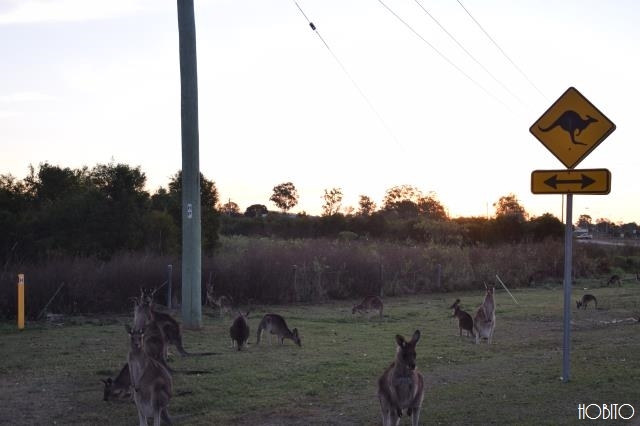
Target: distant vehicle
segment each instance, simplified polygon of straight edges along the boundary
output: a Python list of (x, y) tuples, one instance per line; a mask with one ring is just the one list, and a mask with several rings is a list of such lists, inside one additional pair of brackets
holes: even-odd
[(591, 239), (594, 237), (590, 234), (583, 234), (576, 236), (576, 239)]

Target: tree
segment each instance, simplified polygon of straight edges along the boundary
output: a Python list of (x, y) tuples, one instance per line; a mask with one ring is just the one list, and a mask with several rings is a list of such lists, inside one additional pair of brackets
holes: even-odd
[(377, 207), (374, 201), (371, 200), (369, 196), (364, 195), (360, 195), (359, 205), (360, 207), (356, 214), (359, 216), (369, 216), (375, 212)]
[(383, 200), (383, 208), (386, 210), (392, 210), (396, 208), (401, 204), (409, 201), (416, 205), (422, 194), (420, 190), (410, 185), (400, 185), (388, 189)]
[(556, 217), (549, 213), (546, 213), (541, 216), (532, 218), (529, 222), (529, 227), (534, 241), (538, 242), (547, 238), (560, 239), (564, 236), (564, 224)]
[(218, 210), (219, 210), (221, 214), (229, 216), (239, 216), (240, 214), (240, 209), (238, 205), (234, 202), (229, 199), (228, 202), (220, 206), (218, 206)]
[(343, 198), (343, 194), (341, 188), (333, 188), (329, 190), (325, 189), (323, 198), (325, 202), (322, 208), (322, 216), (331, 216), (338, 213), (341, 207), (341, 203)]
[(583, 215), (580, 215), (578, 220), (577, 222), (577, 226), (585, 229), (590, 230), (590, 226), (592, 222), (592, 220), (591, 216), (586, 214), (581, 214)]
[(255, 204), (250, 206), (249, 206), (246, 210), (244, 214), (246, 217), (259, 217), (266, 216), (268, 213), (267, 207), (263, 205), (259, 204)]
[(387, 190), (383, 202), (383, 209), (388, 212), (394, 212), (401, 218), (416, 218), (419, 213), (418, 202), (422, 195), (420, 190), (410, 185), (402, 185), (398, 186), (395, 186)]
[(273, 203), (285, 213), (293, 207), (298, 204), (298, 196), (297, 191), (294, 185), (290, 182), (286, 182), (276, 186), (273, 189), (273, 193), (270, 199)]
[(494, 230), (492, 236), (496, 240), (504, 242), (515, 243), (522, 241), (526, 234), (525, 230), (527, 215), (526, 210), (522, 207), (514, 194), (510, 194), (500, 198), (497, 202), (493, 204), (496, 210), (496, 217), (493, 222)]
[(104, 230), (109, 233), (109, 249), (114, 252), (121, 248), (136, 249), (140, 248), (143, 243), (143, 218), (149, 199), (149, 195), (145, 190), (146, 176), (139, 167), (133, 168), (125, 164), (109, 164), (97, 164), (90, 172), (90, 180), (92, 184), (105, 198), (110, 214), (105, 217)]
[(596, 222), (596, 230), (598, 233), (607, 235), (613, 232), (615, 228), (615, 224), (609, 220), (605, 218), (599, 218)]
[(447, 215), (443, 206), (436, 198), (434, 193), (430, 192), (427, 196), (423, 196), (419, 198), (417, 203), (418, 211), (419, 215), (424, 216), (431, 219), (438, 220), (447, 220)]
[(500, 197), (500, 199), (492, 205), (496, 210), (496, 217), (506, 216), (517, 217), (519, 220), (526, 221), (528, 217), (528, 215), (525, 210), (520, 204), (515, 194), (509, 194), (509, 195)]

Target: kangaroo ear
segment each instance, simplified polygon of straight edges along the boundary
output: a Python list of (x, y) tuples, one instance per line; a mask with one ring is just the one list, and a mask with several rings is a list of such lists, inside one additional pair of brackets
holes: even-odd
[(416, 343), (419, 341), (421, 334), (419, 330), (416, 330), (413, 335), (412, 338), (411, 342), (415, 344)]
[(406, 341), (405, 341), (404, 337), (398, 334), (395, 337), (396, 341), (398, 346), (403, 347), (406, 345)]

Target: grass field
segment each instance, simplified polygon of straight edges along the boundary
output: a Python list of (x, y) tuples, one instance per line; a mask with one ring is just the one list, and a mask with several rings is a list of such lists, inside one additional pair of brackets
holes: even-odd
[[(418, 345), (418, 366), (425, 376), (427, 387), (420, 424), (570, 425), (586, 423), (578, 418), (578, 404), (631, 404), (637, 412), (632, 421), (587, 422), (591, 424), (640, 424), (640, 323), (628, 319), (640, 313), (640, 285), (627, 283), (621, 288), (593, 288), (588, 291), (598, 296), (598, 310), (577, 311), (572, 301), (571, 381), (562, 383), (562, 288), (512, 290), (518, 305), (502, 289), (496, 289), (497, 313), (494, 343), (475, 345), (470, 338), (460, 337), (448, 306), (459, 296), (464, 310), (472, 311), (480, 304), (484, 292), (435, 294), (386, 299), (384, 319), (351, 316), (352, 301), (332, 302), (320, 305), (255, 306), (250, 316), (251, 344), (246, 351), (231, 350), (228, 334), (231, 317), (221, 319), (205, 309), (203, 330), (184, 332), (185, 348), (191, 352), (216, 351), (217, 355), (183, 358), (173, 355), (169, 364), (179, 372), (173, 374), (174, 394), (168, 410), (177, 425), (381, 425), (375, 381), (395, 356), (395, 333), (409, 337), (418, 328), (423, 335)], [(138, 424), (134, 403), (102, 402), (102, 378), (115, 375), (127, 358), (127, 337), (123, 324), (131, 323), (133, 315), (67, 318), (62, 325), (28, 323), (26, 329), (19, 332), (13, 323), (0, 323), (0, 425), (43, 425)], [(298, 327), (302, 340), (301, 349), (288, 340), (283, 345), (255, 344), (255, 334), (260, 317), (268, 311), (283, 314), (291, 328)], [(584, 293), (582, 282), (574, 292), (574, 300)], [(406, 417), (400, 424), (411, 424)]]

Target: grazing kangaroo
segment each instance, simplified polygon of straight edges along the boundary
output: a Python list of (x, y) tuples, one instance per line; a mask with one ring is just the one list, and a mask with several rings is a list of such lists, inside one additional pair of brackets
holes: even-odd
[(104, 384), (104, 390), (103, 399), (104, 401), (115, 400), (123, 400), (131, 398), (131, 386), (129, 364), (126, 362), (114, 380), (110, 377), (105, 380), (101, 380)]
[(230, 328), (230, 335), (232, 342), (232, 347), (235, 347), (237, 343), (238, 352), (246, 345), (250, 334), (250, 330), (249, 325), (247, 319), (249, 315), (250, 311), (247, 311), (246, 315), (239, 311), (238, 315), (233, 322)]
[(474, 326), (474, 321), (470, 314), (463, 310), (459, 308), (459, 303), (454, 303), (453, 307), (454, 311), (452, 316), (458, 318), (460, 334), (461, 337), (464, 329), (467, 333), (467, 336), (476, 337), (473, 330)]
[(167, 407), (172, 395), (172, 381), (170, 373), (163, 365), (147, 355), (144, 349), (145, 344), (144, 329), (131, 329), (128, 325), (124, 325), (130, 337), (130, 347), (128, 358), (131, 386), (135, 403), (137, 408), (140, 426), (147, 426), (147, 418), (152, 417), (154, 422), (154, 426), (160, 426), (162, 420), (171, 425)]
[[(150, 290), (141, 287), (141, 294), (139, 306), (140, 312), (144, 317), (146, 322), (153, 321), (160, 327), (167, 341), (167, 345), (174, 345), (180, 354), (183, 357), (192, 355), (184, 349), (182, 339), (182, 334), (180, 325), (170, 314), (154, 309), (153, 294), (154, 296), (156, 290), (148, 291)], [(144, 324), (135, 323), (139, 326)]]
[(582, 309), (586, 310), (589, 303), (593, 301), (595, 306), (595, 309), (597, 309), (597, 300), (595, 296), (590, 294), (586, 294), (582, 296), (581, 300), (576, 301), (577, 309), (583, 308)]
[(352, 310), (352, 314), (355, 314), (357, 312), (363, 313), (367, 313), (370, 311), (378, 311), (379, 318), (383, 318), (383, 302), (381, 298), (377, 296), (373, 295), (369, 295), (364, 298), (361, 303), (353, 306)]
[(481, 339), (486, 338), (489, 344), (491, 345), (496, 323), (495, 310), (494, 288), (487, 287), (484, 299), (481, 305), (477, 310), (473, 319), (473, 326), (475, 333), (475, 343), (478, 344)]
[(269, 335), (269, 344), (271, 344), (271, 334), (277, 334), (280, 344), (284, 344), (284, 339), (287, 338), (292, 340), (296, 345), (301, 346), (301, 340), (299, 336), (297, 328), (290, 330), (287, 325), (284, 318), (277, 314), (267, 313), (264, 316), (259, 324), (257, 334), (257, 344), (259, 344), (262, 333), (264, 329)]
[(578, 113), (572, 110), (567, 110), (552, 124), (546, 128), (538, 127), (540, 131), (547, 132), (558, 126), (563, 130), (569, 133), (572, 143), (578, 145), (587, 145), (587, 144), (575, 140), (575, 136), (578, 136), (590, 124), (598, 121), (598, 120), (588, 115), (586, 119), (582, 119)]
[(405, 408), (407, 416), (411, 416), (413, 426), (418, 426), (421, 407), (424, 396), (424, 377), (416, 368), (416, 354), (415, 347), (420, 338), (420, 331), (416, 330), (408, 343), (402, 335), (396, 335), (397, 350), (395, 360), (385, 371), (378, 381), (378, 396), (381, 408), (383, 426), (397, 426)]
[(607, 284), (607, 286), (613, 285), (614, 284), (618, 286), (621, 286), (621, 281), (622, 281), (619, 275), (613, 275), (608, 279)]

